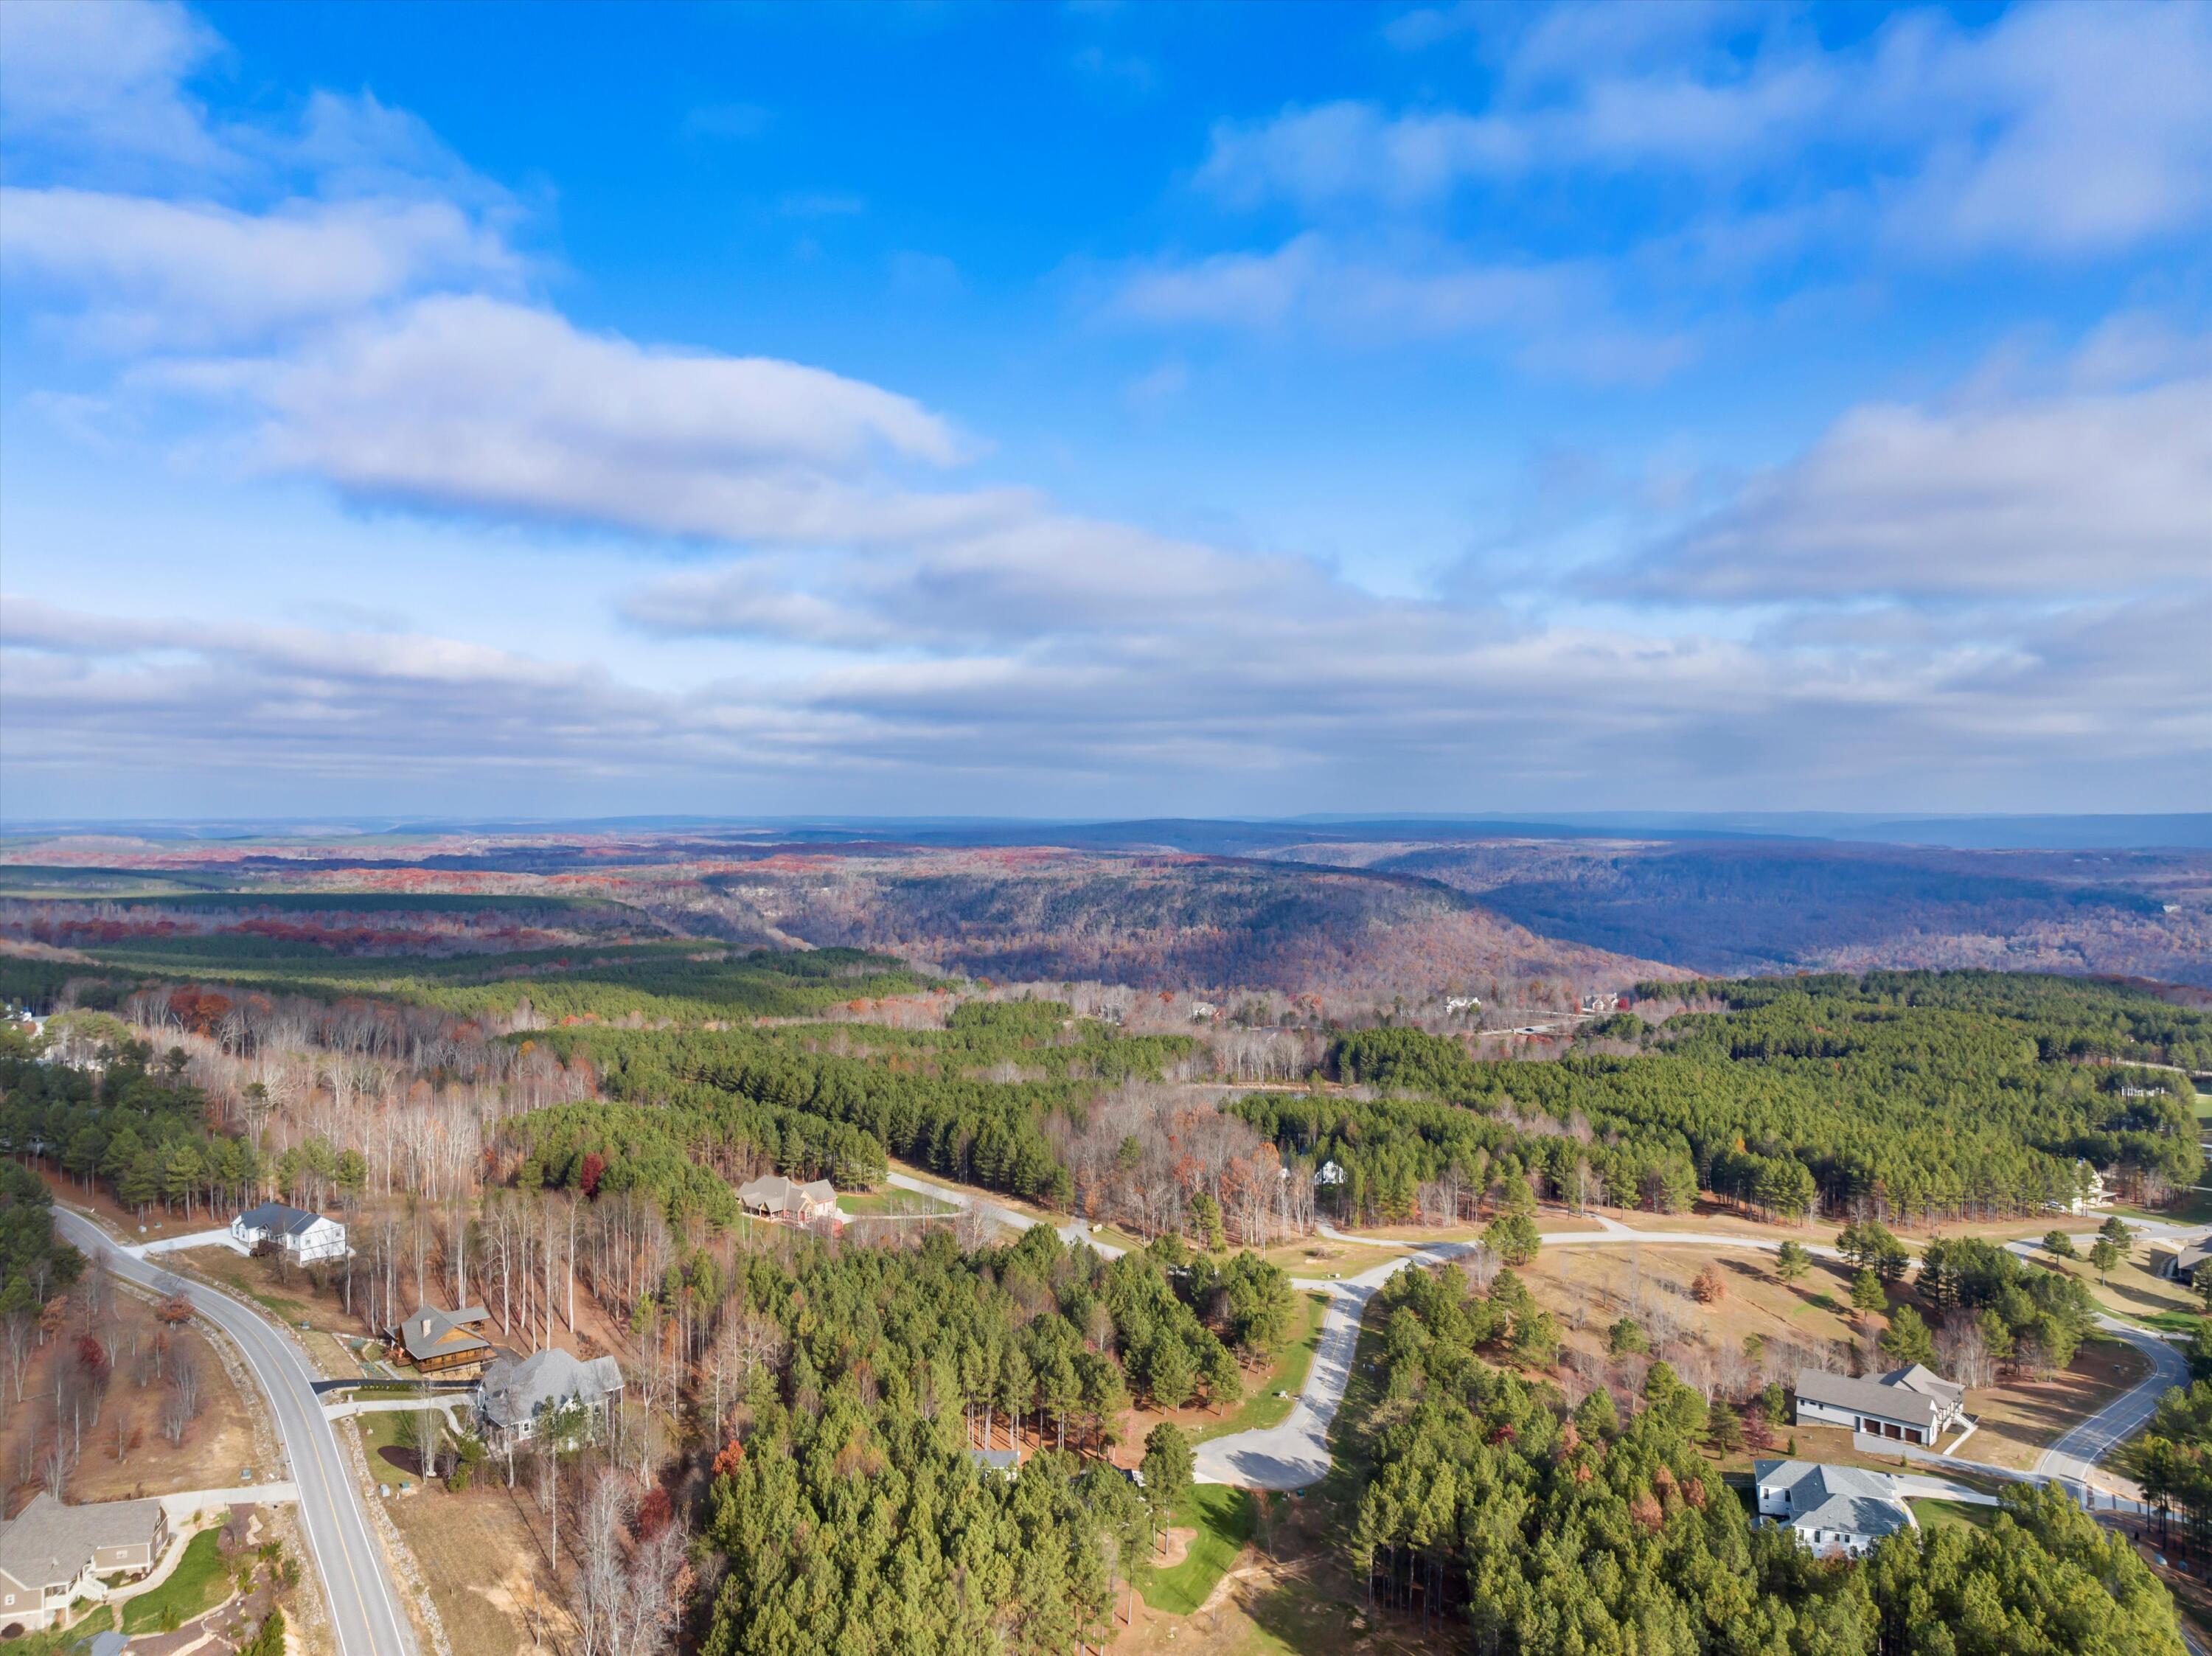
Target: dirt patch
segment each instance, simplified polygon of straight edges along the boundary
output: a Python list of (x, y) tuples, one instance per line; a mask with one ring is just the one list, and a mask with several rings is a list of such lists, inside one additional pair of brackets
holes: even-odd
[(547, 1574), (544, 1519), (522, 1485), (510, 1493), (495, 1475), (458, 1496), (434, 1485), (382, 1503), (416, 1562), (455, 1652), (471, 1656), (531, 1656), (568, 1648), (573, 1629)]
[[(151, 1306), (111, 1283), (104, 1293), (88, 1279), (71, 1289), (50, 1337), (28, 1350), (20, 1402), (11, 1393), (0, 1430), (0, 1481), (8, 1509), (18, 1508), (49, 1477), (57, 1447), (66, 1450), (65, 1498), (73, 1501), (101, 1501), (235, 1485), (248, 1469), (264, 1479), (276, 1471), (257, 1452), (252, 1416), (217, 1353), (198, 1327), (161, 1325)], [(173, 1443), (162, 1428), (179, 1355), (197, 1373), (199, 1412)], [(97, 1379), (84, 1362), (88, 1337), (99, 1347), (105, 1367)]]
[(2086, 1341), (2068, 1369), (2041, 1382), (2013, 1381), (1971, 1394), (1968, 1410), (1982, 1422), (1981, 1427), (1960, 1453), (1995, 1465), (2027, 1470), (2057, 1437), (2142, 1381), (2150, 1371), (2147, 1358), (2115, 1339)]
[[(1656, 1353), (1680, 1342), (1718, 1359), (1723, 1353), (1741, 1354), (1747, 1338), (1754, 1337), (1778, 1354), (1790, 1346), (1814, 1350), (1851, 1338), (1854, 1326), (1841, 1312), (1848, 1305), (1849, 1279), (1840, 1268), (1820, 1261), (1795, 1283), (1780, 1281), (1770, 1255), (1728, 1250), (1708, 1253), (1684, 1247), (1638, 1247), (1625, 1241), (1620, 1247), (1545, 1250), (1522, 1274), (1540, 1305), (1559, 1316), (1565, 1348), (1595, 1363), (1609, 1359), (1609, 1330), (1624, 1316), (1642, 1327)], [(1718, 1301), (1698, 1301), (1691, 1285), (1709, 1264), (1716, 1269), (1723, 1290)]]

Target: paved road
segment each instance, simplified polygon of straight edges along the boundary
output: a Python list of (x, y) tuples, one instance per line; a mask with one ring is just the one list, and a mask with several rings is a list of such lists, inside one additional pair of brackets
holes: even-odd
[(114, 1242), (80, 1215), (56, 1207), (55, 1221), (64, 1238), (88, 1255), (105, 1252), (118, 1277), (164, 1292), (180, 1283), (197, 1312), (220, 1328), (241, 1350), (270, 1405), (293, 1480), (313, 1565), (323, 1581), (339, 1656), (416, 1656), (416, 1641), (387, 1577), (385, 1557), (370, 1532), (355, 1477), (309, 1382), (316, 1376), (297, 1346), (257, 1311), (203, 1283), (187, 1283)]
[(2090, 1469), (2148, 1422), (2165, 1391), (2174, 1386), (2187, 1387), (2191, 1381), (2187, 1364), (2168, 1340), (2108, 1317), (2100, 1319), (2101, 1326), (2149, 1358), (2153, 1372), (2147, 1380), (2061, 1436), (2037, 1460), (2035, 1471), (2068, 1483), (2078, 1498), (2082, 1498)]

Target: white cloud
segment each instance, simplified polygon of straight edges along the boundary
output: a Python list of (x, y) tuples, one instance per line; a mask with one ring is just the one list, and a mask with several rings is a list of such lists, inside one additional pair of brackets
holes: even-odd
[(1804, 456), (1753, 480), (1734, 506), (1691, 529), (1645, 579), (1653, 590), (1710, 601), (1854, 600), (1884, 593), (1923, 597), (2121, 594), (2172, 584), (2212, 584), (2212, 379), (2195, 378), (2125, 391), (2075, 391), (1940, 409), (1875, 404), (1850, 411)]
[(0, 11), (0, 128), (15, 144), (35, 143), (82, 155), (181, 168), (224, 167), (229, 159), (205, 125), (203, 114), (181, 92), (182, 82), (221, 51), (221, 40), (183, 6), (166, 0), (107, 0), (103, 3), (82, 3), (80, 0), (10, 0)]
[(0, 189), (0, 251), (13, 281), (76, 304), (84, 331), (108, 349), (195, 348), (255, 342), (270, 331), (352, 314), (430, 284), (460, 281), (510, 286), (520, 275), (519, 263), (501, 240), (448, 202), (434, 200), (288, 201), (266, 212), (248, 213), (216, 204), (70, 189)]
[(2212, 9), (2200, 5), (2113, 3), (2021, 7), (1980, 33), (1911, 23), (1893, 30), (1869, 77), (1869, 97), (1899, 129), (1925, 128), (1932, 136), (1923, 166), (1887, 201), (1891, 236), (1911, 247), (1942, 252), (2007, 249), (2068, 257), (2112, 252), (2205, 225), (2212, 212)]
[(2212, 8), (2118, 1), (2103, 5), (2020, 5), (1979, 28), (1929, 12), (1901, 13), (1866, 41), (1827, 50), (1796, 14), (1725, 6), (1555, 7), (1532, 15), (1417, 12), (1399, 19), (1393, 38), (1420, 45), (1471, 27), (1499, 48), (1498, 90), (1486, 109), (1387, 111), (1370, 102), (1291, 107), (1267, 120), (1218, 124), (1196, 183), (1237, 206), (1285, 199), (1310, 212), (1362, 203), (1394, 212), (1434, 206), (1464, 187), (1496, 187), (1534, 173), (1677, 173), (1721, 184), (1761, 175), (1786, 191), (1757, 213), (1790, 215), (1801, 181), (1832, 162), (1881, 222), (1886, 246), (1922, 258), (1999, 252), (2039, 257), (2105, 255), (2203, 227), (2212, 210)]
[(1054, 637), (1102, 638), (1132, 628), (1161, 634), (1212, 634), (1231, 611), (1250, 626), (1267, 616), (1300, 616), (1368, 601), (1358, 590), (1335, 583), (1304, 559), (1242, 554), (1158, 537), (1121, 525), (1077, 518), (1039, 506), (983, 530), (953, 532), (859, 555), (761, 556), (721, 570), (682, 573), (645, 584), (623, 602), (629, 619), (664, 634), (765, 638), (859, 649), (920, 649), (939, 652), (1012, 646)]
[(309, 472), (361, 496), (470, 511), (583, 520), (668, 534), (772, 541), (871, 541), (979, 524), (1016, 508), (1014, 496), (914, 494), (884, 482), (886, 466), (901, 461), (941, 468), (963, 458), (963, 446), (948, 422), (908, 398), (830, 373), (785, 361), (643, 347), (616, 336), (584, 333), (551, 311), (473, 294), (425, 298), (390, 316), (366, 317), (281, 355), (171, 362), (142, 377), (168, 390), (231, 400), (260, 423), (247, 452), (257, 464)]

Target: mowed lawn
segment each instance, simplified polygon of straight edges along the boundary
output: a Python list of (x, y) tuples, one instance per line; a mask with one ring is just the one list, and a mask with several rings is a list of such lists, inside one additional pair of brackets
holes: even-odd
[(1203, 1604), (1253, 1534), (1256, 1525), (1257, 1506), (1250, 1492), (1226, 1485), (1199, 1483), (1185, 1494), (1172, 1515), (1171, 1526), (1194, 1528), (1195, 1533), (1182, 1562), (1153, 1573), (1139, 1589), (1146, 1604), (1157, 1611), (1188, 1617)]
[(218, 1549), (221, 1531), (209, 1528), (193, 1535), (176, 1568), (164, 1581), (150, 1591), (125, 1602), (122, 1607), (122, 1632), (131, 1636), (173, 1629), (202, 1615), (228, 1596), (231, 1585), (226, 1563)]
[(842, 1192), (837, 1198), (838, 1210), (848, 1217), (927, 1216), (949, 1216), (960, 1211), (954, 1204), (930, 1196), (891, 1186), (884, 1190), (869, 1192)]
[(1987, 1528), (1996, 1516), (1997, 1509), (1979, 1505), (1936, 1499), (1917, 1499), (1910, 1503), (1917, 1521), (1923, 1529), (1954, 1527)]
[(1287, 1417), (1305, 1383), (1318, 1345), (1328, 1303), (1327, 1295), (1310, 1292), (1300, 1295), (1291, 1334), (1274, 1353), (1271, 1373), (1263, 1376), (1237, 1409), (1194, 1435), (1194, 1441), (1201, 1442), (1238, 1432), (1273, 1427)]

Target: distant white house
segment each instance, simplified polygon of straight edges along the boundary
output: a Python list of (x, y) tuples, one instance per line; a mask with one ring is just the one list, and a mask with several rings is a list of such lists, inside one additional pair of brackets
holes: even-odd
[(1314, 1174), (1314, 1182), (1318, 1186), (1337, 1186), (1345, 1184), (1347, 1176), (1345, 1169), (1333, 1160), (1325, 1162)]
[(1463, 1011), (1480, 1010), (1482, 1003), (1478, 998), (1471, 996), (1449, 996), (1445, 998), (1444, 1006), (1447, 1016), (1455, 1015)]
[(348, 1251), (346, 1228), (334, 1220), (279, 1203), (269, 1202), (247, 1210), (234, 1217), (229, 1230), (234, 1240), (250, 1253), (264, 1243), (274, 1245), (296, 1263), (306, 1264), (344, 1258)]
[(1212, 1002), (1197, 1001), (1192, 1004), (1189, 1013), (1190, 1019), (1194, 1022), (1212, 1019), (1218, 1016), (1218, 1008)]
[(1789, 1526), (1817, 1556), (1862, 1557), (1885, 1535), (1918, 1526), (1895, 1480), (1889, 1474), (1804, 1461), (1771, 1459), (1754, 1462), (1758, 1512), (1764, 1519)]
[(2077, 1216), (2094, 1209), (2109, 1207), (2114, 1198), (2104, 1174), (2085, 1160), (2077, 1159), (2076, 1170), (2083, 1180), (2082, 1192), (2065, 1205), (2065, 1210)]
[(1933, 1445), (1950, 1426), (1964, 1423), (1964, 1388), (1915, 1363), (1875, 1377), (1855, 1379), (1811, 1369), (1800, 1370), (1797, 1379), (1795, 1422), (1799, 1424), (1842, 1426), (1857, 1433), (1922, 1445)]

